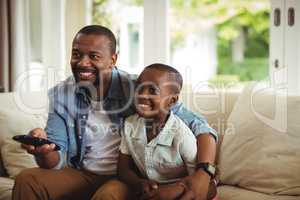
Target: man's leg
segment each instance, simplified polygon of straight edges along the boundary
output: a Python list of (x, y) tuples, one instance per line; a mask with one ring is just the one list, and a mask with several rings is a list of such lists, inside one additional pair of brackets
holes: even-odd
[(136, 199), (129, 187), (124, 183), (116, 179), (115, 179), (107, 182), (98, 189), (95, 193), (92, 198), (92, 200), (134, 200)]
[(65, 168), (61, 170), (52, 170), (37, 168), (25, 170), (16, 177), (15, 184), (13, 191), (13, 200), (28, 200), (26, 199), (35, 200), (45, 200), (52, 199), (50, 200), (77, 199), (89, 199), (99, 186), (100, 186), (108, 180), (112, 178), (108, 176), (99, 176), (86, 172), (70, 168)]

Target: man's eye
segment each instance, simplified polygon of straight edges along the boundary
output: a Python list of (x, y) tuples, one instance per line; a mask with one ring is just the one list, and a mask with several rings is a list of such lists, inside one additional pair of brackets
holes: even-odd
[(72, 52), (72, 57), (75, 58), (79, 58), (80, 56), (81, 55), (77, 52)]

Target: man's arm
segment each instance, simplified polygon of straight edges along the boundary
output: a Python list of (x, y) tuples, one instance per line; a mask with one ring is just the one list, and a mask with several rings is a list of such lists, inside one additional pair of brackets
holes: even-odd
[(177, 103), (171, 108), (173, 113), (176, 115), (188, 126), (195, 136), (197, 136), (201, 134), (207, 134), (212, 135), (216, 142), (217, 140), (218, 142), (218, 135), (216, 131), (212, 128), (209, 125), (204, 117), (189, 110), (181, 103)]
[[(181, 197), (183, 198), (179, 199), (181, 200), (188, 200), (190, 195), (189, 193), (191, 192), (194, 194), (191, 196), (195, 196), (197, 200), (206, 200), (207, 195), (208, 191), (209, 185), (211, 178), (206, 172), (201, 169), (198, 169), (195, 173), (183, 179), (184, 182), (188, 189), (192, 190)], [(202, 134), (197, 136), (197, 163), (204, 162), (214, 163), (215, 162), (216, 152), (216, 144), (215, 140), (212, 135), (208, 134)]]
[[(197, 163), (202, 162), (208, 162), (213, 164), (215, 161), (217, 145), (218, 135), (215, 130), (211, 128), (207, 122), (203, 117), (199, 116), (188, 110), (181, 104), (176, 104), (172, 109), (173, 112), (185, 122), (195, 135), (197, 139)], [(185, 191), (185, 193), (180, 200), (192, 199), (194, 195), (198, 200), (202, 200), (206, 199), (206, 197), (210, 180), (210, 176), (205, 172), (199, 168), (194, 174), (190, 175), (183, 179), (183, 180), (187, 187), (191, 191)]]
[(66, 127), (65, 123), (61, 116), (56, 111), (54, 102), (57, 97), (57, 90), (51, 89), (49, 92), (49, 110), (46, 128), (44, 130), (40, 128), (33, 129), (29, 134), (35, 137), (39, 137), (51, 140), (56, 143), (55, 144), (59, 145), (60, 149), (59, 151), (54, 151), (55, 146), (54, 144), (48, 145), (44, 145), (39, 147), (35, 147), (30, 145), (22, 145), (23, 148), (27, 150), (27, 152), (34, 155), (38, 165), (42, 168), (52, 169), (53, 168), (58, 169), (63, 167), (65, 163), (64, 155), (66, 151), (67, 144), (67, 140)]

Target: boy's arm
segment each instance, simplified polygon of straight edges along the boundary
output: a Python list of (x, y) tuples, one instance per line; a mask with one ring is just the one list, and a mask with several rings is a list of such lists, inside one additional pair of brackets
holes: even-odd
[(142, 196), (143, 198), (148, 199), (152, 198), (157, 195), (157, 190), (158, 186), (156, 182), (149, 180), (141, 178), (135, 173), (134, 168), (134, 162), (130, 155), (127, 155), (120, 152), (119, 154), (118, 167), (118, 175), (120, 179), (121, 180), (127, 184), (131, 186), (138, 196)]
[(135, 173), (133, 169), (133, 164), (134, 166), (133, 160), (130, 155), (127, 155), (120, 152), (119, 154), (118, 167), (118, 174), (119, 178), (127, 184), (131, 185), (135, 189), (140, 189), (140, 185), (143, 180)]

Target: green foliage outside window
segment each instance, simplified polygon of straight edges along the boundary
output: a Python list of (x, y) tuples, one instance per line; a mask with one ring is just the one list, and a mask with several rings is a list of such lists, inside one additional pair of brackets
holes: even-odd
[[(171, 51), (172, 51), (184, 44), (185, 35), (197, 28), (197, 23), (205, 21), (213, 24), (217, 27), (218, 37), (217, 35), (218, 63), (217, 76), (214, 80), (228, 80), (232, 77), (241, 81), (258, 80), (266, 78), (268, 71), (269, 39), (269, 24), (270, 0), (232, 0), (228, 1), (212, 0), (170, 0), (170, 5), (172, 5), (171, 15), (175, 18), (175, 22), (170, 21), (177, 24), (171, 32), (171, 41), (172, 39)], [(105, 25), (109, 27), (114, 26), (111, 23), (112, 15), (107, 8), (110, 0), (93, 0), (93, 23)], [(245, 33), (245, 47), (244, 54), (245, 58), (242, 62), (238, 63), (232, 61), (232, 42), (239, 34), (241, 30)], [(143, 6), (143, 0), (123, 0), (122, 4)]]

